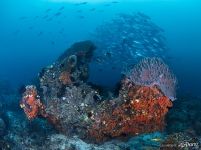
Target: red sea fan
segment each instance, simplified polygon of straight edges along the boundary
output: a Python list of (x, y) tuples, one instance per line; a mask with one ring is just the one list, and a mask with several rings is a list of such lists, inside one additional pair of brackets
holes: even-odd
[(132, 82), (136, 84), (136, 85), (147, 86), (158, 86), (159, 89), (163, 92), (165, 96), (169, 97), (172, 101), (176, 99), (176, 88), (177, 80), (173, 73), (170, 70), (168, 66), (164, 63), (162, 59), (154, 57), (152, 58), (145, 58), (138, 63), (131, 71), (128, 76)]

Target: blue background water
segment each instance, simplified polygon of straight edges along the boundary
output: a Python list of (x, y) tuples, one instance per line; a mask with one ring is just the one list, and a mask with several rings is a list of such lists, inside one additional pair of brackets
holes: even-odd
[[(120, 3), (109, 6), (104, 6), (109, 2), (90, 2), (86, 5), (78, 6), (71, 2), (61, 2), (54, 0), (1, 0), (0, 3), (0, 59), (0, 78), (9, 80), (13, 85), (17, 86), (23, 83), (27, 83), (35, 77), (42, 67), (52, 63), (59, 55), (73, 43), (77, 41), (88, 39), (89, 33), (94, 31), (95, 27), (99, 25), (104, 21), (110, 20), (116, 14), (121, 12), (128, 13), (140, 11), (151, 17), (153, 22), (154, 22), (165, 30), (165, 36), (167, 39), (167, 44), (170, 49), (169, 54), (171, 57), (171, 67), (177, 76), (179, 81), (179, 91), (183, 93), (192, 93), (196, 95), (201, 95), (201, 90), (200, 86), (201, 82), (201, 71), (200, 67), (201, 63), (201, 1), (199, 0), (126, 0), (119, 0)], [(50, 8), (53, 9), (47, 14), (54, 15), (63, 6), (65, 7), (61, 16), (56, 17), (51, 21), (45, 21), (44, 17), (46, 13), (45, 11)], [(93, 8), (97, 9), (93, 12), (89, 10)], [(81, 14), (76, 11), (82, 10)], [(81, 20), (80, 16), (86, 17)], [(25, 18), (18, 19), (21, 17), (27, 17)], [(34, 17), (39, 16), (38, 19)], [(59, 32), (63, 30), (62, 34)], [(42, 32), (40, 36), (38, 34)]]

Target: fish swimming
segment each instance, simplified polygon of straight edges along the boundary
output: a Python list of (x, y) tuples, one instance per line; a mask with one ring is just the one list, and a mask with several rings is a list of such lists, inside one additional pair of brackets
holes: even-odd
[(112, 58), (112, 53), (110, 52), (106, 52), (105, 55), (106, 56), (110, 58), (111, 56)]
[(65, 7), (63, 6), (59, 8), (59, 11), (63, 10)]
[(116, 4), (120, 2), (117, 1), (113, 1), (110, 3)]
[(84, 16), (77, 16), (81, 19), (84, 19), (86, 17)]
[(89, 2), (81, 2), (80, 5), (85, 5)]
[(15, 35), (20, 33), (20, 30), (18, 29), (11, 34)]
[(52, 9), (49, 8), (45, 11), (46, 13), (51, 11)]
[(52, 21), (52, 18), (50, 18), (45, 21)]
[(64, 28), (63, 28), (58, 32), (61, 34), (63, 34), (64, 30)]
[(89, 10), (91, 11), (95, 11), (97, 9), (93, 8), (91, 9)]
[(75, 12), (81, 13), (82, 11), (83, 10), (78, 10)]
[(162, 139), (160, 138), (154, 138), (152, 139), (151, 140), (151, 141), (158, 142), (162, 141)]
[(28, 18), (25, 16), (21, 16), (23, 17), (19, 17), (19, 20), (24, 20)]
[(104, 10), (98, 10), (98, 12), (104, 12)]
[(145, 19), (149, 19), (151, 18), (143, 13), (139, 12), (138, 11), (138, 15), (139, 15)]
[(75, 6), (85, 5), (89, 3), (87, 2), (79, 2), (81, 3), (76, 3)]
[(55, 42), (53, 41), (51, 41), (51, 45), (55, 45)]
[(44, 19), (48, 18), (48, 15), (46, 15), (42, 18)]
[(34, 19), (40, 18), (39, 17), (39, 16), (35, 16)]
[(56, 12), (54, 16), (60, 16), (62, 13), (61, 12), (57, 12), (57, 14)]
[[(125, 67), (135, 63), (143, 57), (154, 56), (163, 56), (163, 52), (167, 49), (164, 45), (165, 43), (161, 39), (162, 37), (160, 33), (161, 31), (147, 16), (142, 13), (124, 14), (121, 13), (116, 15), (118, 16), (109, 22), (102, 25), (96, 29), (97, 33), (93, 33), (92, 36), (93, 36), (91, 40), (97, 45), (100, 53), (95, 56), (104, 56), (99, 59), (95, 60), (97, 65), (101, 65), (104, 66), (109, 60), (111, 66), (118, 66), (118, 69), (121, 71), (125, 70)], [(104, 4), (108, 6), (108, 3)]]
[(103, 6), (112, 6), (110, 4), (106, 4)]
[(43, 31), (40, 31), (38, 34), (38, 36), (41, 36), (43, 33)]
[(32, 30), (33, 28), (33, 26), (31, 26), (30, 25), (29, 30)]

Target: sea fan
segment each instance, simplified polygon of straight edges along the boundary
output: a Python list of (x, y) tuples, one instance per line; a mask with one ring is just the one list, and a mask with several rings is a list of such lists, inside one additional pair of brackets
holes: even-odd
[(128, 76), (132, 82), (136, 84), (136, 85), (149, 86), (158, 86), (164, 94), (165, 95), (171, 99), (172, 101), (176, 99), (176, 88), (177, 80), (173, 73), (170, 70), (168, 66), (164, 63), (162, 59), (154, 57), (152, 58), (145, 58), (140, 61), (129, 73)]

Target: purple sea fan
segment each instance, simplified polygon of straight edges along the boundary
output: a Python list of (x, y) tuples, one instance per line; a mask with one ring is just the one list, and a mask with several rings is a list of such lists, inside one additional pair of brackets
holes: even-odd
[(154, 57), (152, 58), (145, 58), (140, 61), (130, 72), (128, 76), (131, 81), (137, 85), (148, 86), (154, 86), (154, 85), (158, 86), (164, 94), (164, 95), (168, 97), (173, 101), (176, 99), (176, 90), (177, 80), (173, 73), (170, 70), (168, 66), (164, 63), (162, 59)]

